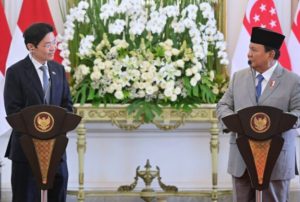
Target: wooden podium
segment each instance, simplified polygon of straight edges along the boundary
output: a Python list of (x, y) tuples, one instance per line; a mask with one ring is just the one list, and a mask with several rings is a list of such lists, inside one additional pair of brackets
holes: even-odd
[(33, 173), (38, 183), (38, 187), (42, 190), (41, 201), (47, 200), (47, 190), (52, 188), (56, 170), (65, 151), (68, 141), (66, 134), (69, 131), (75, 129), (81, 120), (81, 117), (72, 113), (67, 112), (64, 108), (50, 105), (34, 105), (26, 108), (17, 113), (7, 116), (7, 120), (13, 129), (22, 133), (23, 134), (20, 140), (22, 148), (27, 158)]
[(235, 114), (224, 117), (222, 120), (229, 131), (235, 132), (239, 135), (236, 140), (238, 148), (245, 163), (251, 180), (252, 187), (256, 189), (257, 196), (256, 197), (257, 201), (262, 201), (262, 190), (267, 189), (269, 185), (273, 168), (284, 144), (284, 140), (281, 135), (285, 131), (291, 129), (296, 122), (298, 118), (290, 114), (285, 113), (280, 109), (268, 106), (253, 106), (240, 110)]

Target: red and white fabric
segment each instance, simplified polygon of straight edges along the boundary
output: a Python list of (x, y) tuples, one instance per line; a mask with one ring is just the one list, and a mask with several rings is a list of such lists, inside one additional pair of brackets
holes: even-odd
[[(28, 52), (24, 43), (23, 33), (27, 27), (34, 23), (39, 22), (44, 22), (49, 24), (55, 27), (54, 24), (47, 0), (23, 0), (23, 1), (16, 28), (13, 35), (13, 38), (9, 52), (9, 56), (7, 62), (7, 67), (24, 58), (28, 53)], [(59, 62), (61, 62), (61, 58), (59, 55), (58, 50), (55, 55), (55, 60)]]
[(288, 49), (290, 53), (292, 71), (300, 75), (300, 3), (299, 1), (295, 16), (292, 26), (291, 34), (290, 35), (288, 45)]
[[(249, 0), (243, 21), (243, 23), (235, 51), (233, 55), (232, 61), (231, 72), (231, 76), (237, 71), (248, 66), (248, 61), (247, 56), (252, 28), (256, 26), (267, 28), (277, 32), (282, 33), (282, 30), (273, 0)], [(287, 47), (285, 41), (280, 50), (281, 51), (281, 55), (279, 59), (280, 64), (291, 71), (291, 65), (290, 58)]]
[(8, 53), (11, 41), (11, 35), (10, 31), (5, 14), (1, 1), (0, 2), (0, 31), (1, 35), (0, 40), (0, 136), (10, 129), (10, 128), (5, 118), (6, 116), (4, 105), (3, 94), (4, 84), (5, 78), (4, 80), (6, 68), (6, 63), (8, 55)]

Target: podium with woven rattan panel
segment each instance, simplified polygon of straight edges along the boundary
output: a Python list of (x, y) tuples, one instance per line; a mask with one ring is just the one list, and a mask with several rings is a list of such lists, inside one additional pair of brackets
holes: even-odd
[(252, 187), (259, 191), (268, 188), (272, 171), (284, 143), (284, 139), (282, 137), (282, 133), (292, 128), (298, 118), (288, 113), (285, 113), (280, 109), (268, 106), (254, 106), (252, 107), (244, 108), (236, 113), (225, 117), (222, 120), (229, 131), (235, 132), (239, 135), (236, 140), (238, 148), (245, 163), (251, 180)]
[(66, 134), (68, 131), (72, 130), (79, 124), (81, 117), (72, 113), (67, 112), (64, 108), (50, 105), (38, 105), (34, 106), (28, 107), (17, 113), (8, 116), (7, 120), (13, 129), (21, 133), (20, 142), (23, 150), (29, 162), (31, 168), (41, 190), (46, 190), (52, 188), (54, 177), (58, 166), (65, 151), (68, 141)]

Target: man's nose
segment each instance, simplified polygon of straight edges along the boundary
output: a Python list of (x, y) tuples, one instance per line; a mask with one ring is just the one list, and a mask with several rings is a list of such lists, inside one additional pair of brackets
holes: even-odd
[(252, 57), (252, 55), (251, 51), (248, 51), (248, 55), (247, 53), (248, 58)]

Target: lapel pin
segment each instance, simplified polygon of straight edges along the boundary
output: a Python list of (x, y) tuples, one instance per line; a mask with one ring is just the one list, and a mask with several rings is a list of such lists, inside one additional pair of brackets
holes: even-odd
[(52, 74), (55, 75), (56, 75), (56, 72), (52, 71)]

